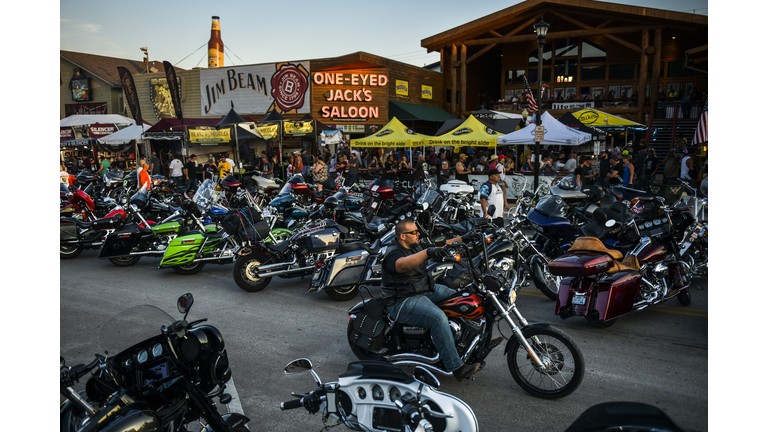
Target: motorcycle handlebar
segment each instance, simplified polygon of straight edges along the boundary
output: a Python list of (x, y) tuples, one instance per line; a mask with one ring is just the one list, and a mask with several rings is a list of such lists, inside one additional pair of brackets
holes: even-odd
[(282, 410), (286, 410), (299, 408), (303, 407), (303, 404), (302, 399), (295, 399), (288, 401), (280, 403), (280, 409)]

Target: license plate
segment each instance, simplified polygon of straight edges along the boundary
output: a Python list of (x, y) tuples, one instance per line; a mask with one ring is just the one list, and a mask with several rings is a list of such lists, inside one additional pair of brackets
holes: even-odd
[(586, 295), (580, 295), (576, 294), (578, 295), (574, 295), (572, 302), (575, 305), (584, 305), (586, 302)]
[(374, 202), (371, 204), (371, 208), (373, 209), (376, 209), (378, 205), (378, 202)]
[(264, 210), (262, 213), (264, 217), (268, 217), (272, 216), (271, 212), (267, 210)]

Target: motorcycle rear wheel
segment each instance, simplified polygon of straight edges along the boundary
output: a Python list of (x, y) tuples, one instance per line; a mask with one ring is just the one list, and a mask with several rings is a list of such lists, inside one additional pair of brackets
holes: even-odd
[(692, 301), (690, 293), (688, 289), (684, 289), (676, 296), (681, 305), (685, 306), (689, 306), (690, 305)]
[(545, 399), (552, 399), (564, 397), (574, 392), (579, 386), (583, 378), (585, 369), (583, 355), (572, 339), (560, 330), (550, 327), (530, 328), (524, 331), (524, 336), (541, 360), (548, 364), (545, 368), (540, 370), (533, 362), (524, 347), (516, 337), (511, 338), (506, 351), (508, 367), (512, 376), (518, 385), (533, 396)]
[(327, 290), (324, 291), (329, 297), (337, 301), (345, 301), (350, 300), (354, 298), (358, 295), (359, 289), (358, 285), (351, 285), (343, 287)]
[(69, 259), (77, 257), (82, 252), (84, 248), (80, 244), (75, 245), (61, 244), (60, 247), (60, 259)]
[(174, 266), (171, 268), (179, 274), (184, 275), (192, 275), (197, 273), (201, 271), (205, 264), (204, 262), (198, 262), (196, 263), (192, 263)]
[(259, 252), (255, 252), (248, 255), (238, 257), (234, 264), (233, 276), (236, 283), (242, 290), (249, 292), (257, 292), (262, 290), (271, 282), (271, 277), (265, 278), (254, 277), (249, 274), (249, 269), (254, 266), (257, 267), (268, 262), (271, 259), (264, 254)]
[(559, 293), (559, 285), (562, 277), (552, 275), (547, 266), (549, 259), (546, 260), (536, 255), (532, 260), (531, 265), (532, 268), (531, 275), (535, 286), (545, 295), (552, 300), (557, 300)]
[(127, 256), (125, 257), (109, 258), (109, 261), (114, 265), (120, 267), (126, 267), (131, 266), (138, 262), (141, 256)]
[(596, 328), (607, 328), (615, 324), (618, 318), (613, 319), (605, 321), (600, 321), (595, 318), (593, 314), (588, 314), (584, 316), (590, 324)]

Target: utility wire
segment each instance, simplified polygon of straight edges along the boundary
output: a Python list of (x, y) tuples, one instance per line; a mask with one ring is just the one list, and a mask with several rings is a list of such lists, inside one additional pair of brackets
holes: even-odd
[(181, 60), (175, 63), (174, 65), (176, 66), (183, 61), (193, 54), (198, 51), (202, 48), (207, 44), (207, 42), (204, 44), (200, 46), (202, 47), (200, 47), (191, 53)]
[[(233, 53), (232, 54), (240, 60), (241, 64), (245, 64), (245, 62), (235, 53), (228, 47), (225, 45), (224, 44), (224, 48), (229, 51)], [(231, 61), (231, 57), (229, 57), (229, 55), (225, 50), (225, 54), (230, 58)], [(231, 62), (234, 64), (234, 61)]]

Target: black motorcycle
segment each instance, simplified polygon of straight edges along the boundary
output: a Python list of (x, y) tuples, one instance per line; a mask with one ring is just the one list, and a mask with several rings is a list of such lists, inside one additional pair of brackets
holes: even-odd
[[(177, 308), (185, 316), (180, 320), (175, 320), (160, 309), (147, 305), (131, 308), (110, 320), (109, 328), (104, 329), (105, 342), (110, 341), (121, 346), (116, 355), (96, 355), (96, 359), (87, 365), (67, 366), (61, 357), (60, 391), (65, 399), (60, 406), (61, 432), (122, 432), (145, 431), (172, 432), (202, 427), (202, 431), (233, 432), (246, 432), (249, 419), (239, 413), (220, 414), (216, 408), (215, 401), (227, 405), (233, 398), (224, 390), (232, 375), (222, 334), (215, 327), (203, 324), (207, 318), (189, 322), (185, 319), (193, 303), (192, 294), (185, 294), (178, 299)], [(80, 379), (90, 373), (83, 392), (74, 391), (73, 387)]]

